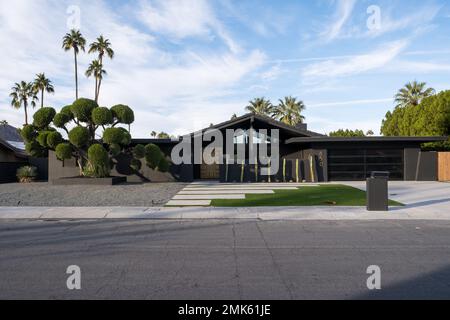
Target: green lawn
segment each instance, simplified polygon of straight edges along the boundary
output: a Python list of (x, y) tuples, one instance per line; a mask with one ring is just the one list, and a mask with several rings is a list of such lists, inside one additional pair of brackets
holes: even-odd
[[(353, 206), (366, 206), (366, 192), (349, 186), (341, 185), (321, 185), (318, 187), (301, 187), (296, 190), (275, 190), (273, 194), (247, 194), (245, 199), (220, 199), (212, 200), (211, 206), (222, 207), (245, 207), (268, 206)], [(394, 206), (401, 206), (402, 204), (389, 199), (389, 205)]]

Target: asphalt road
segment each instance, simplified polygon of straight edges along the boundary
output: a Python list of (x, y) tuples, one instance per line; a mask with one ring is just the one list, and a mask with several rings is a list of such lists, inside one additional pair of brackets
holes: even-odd
[[(276, 221), (214, 220), (178, 221), (127, 220), (117, 221), (0, 221), (0, 299), (236, 299), (287, 299), (444, 298), (450, 298), (450, 221)], [(77, 264), (81, 269), (81, 290), (68, 290), (66, 286), (66, 267)], [(366, 269), (370, 265), (378, 265), (381, 269), (381, 290), (368, 290)]]

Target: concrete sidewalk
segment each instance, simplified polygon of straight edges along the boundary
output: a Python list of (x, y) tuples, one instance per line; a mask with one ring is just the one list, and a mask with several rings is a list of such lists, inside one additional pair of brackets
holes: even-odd
[(313, 206), (309, 207), (250, 207), (228, 208), (204, 207), (184, 207), (180, 208), (172, 207), (67, 207), (0, 207), (0, 219), (70, 220), (89, 219), (213, 219), (242, 219), (275, 220), (402, 220), (406, 219), (415, 220), (450, 220), (450, 210), (442, 210), (433, 206), (423, 207), (392, 207), (390, 212), (369, 212), (363, 207), (346, 207)]

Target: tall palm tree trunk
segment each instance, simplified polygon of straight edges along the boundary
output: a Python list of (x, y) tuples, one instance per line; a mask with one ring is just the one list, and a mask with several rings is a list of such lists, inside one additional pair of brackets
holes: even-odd
[(98, 81), (98, 86), (96, 92), (96, 96), (95, 100), (98, 104), (99, 93), (100, 91), (101, 81), (102, 79), (100, 78)]
[(77, 70), (78, 72), (77, 63), (77, 54), (75, 50), (74, 51), (75, 67), (75, 77), (76, 93), (76, 100), (78, 100), (78, 75)]
[(44, 89), (42, 89), (41, 92), (41, 108), (43, 108), (44, 104)]
[(99, 88), (98, 83), (98, 79), (99, 78), (95, 77), (95, 102), (98, 102), (98, 92)]
[(28, 125), (28, 118), (27, 107), (27, 103), (28, 102), (24, 101), (24, 105), (25, 117), (25, 124)]

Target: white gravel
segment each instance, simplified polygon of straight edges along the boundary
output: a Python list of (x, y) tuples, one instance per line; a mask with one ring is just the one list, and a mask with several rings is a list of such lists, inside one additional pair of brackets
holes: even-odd
[(107, 206), (137, 206), (141, 207), (162, 206), (187, 185), (184, 183), (156, 183), (134, 184), (123, 184), (112, 186), (91, 186), (87, 185), (67, 186), (54, 186), (46, 182), (38, 183), (23, 184), (17, 183), (0, 184), (0, 206), (77, 206), (84, 207)]

